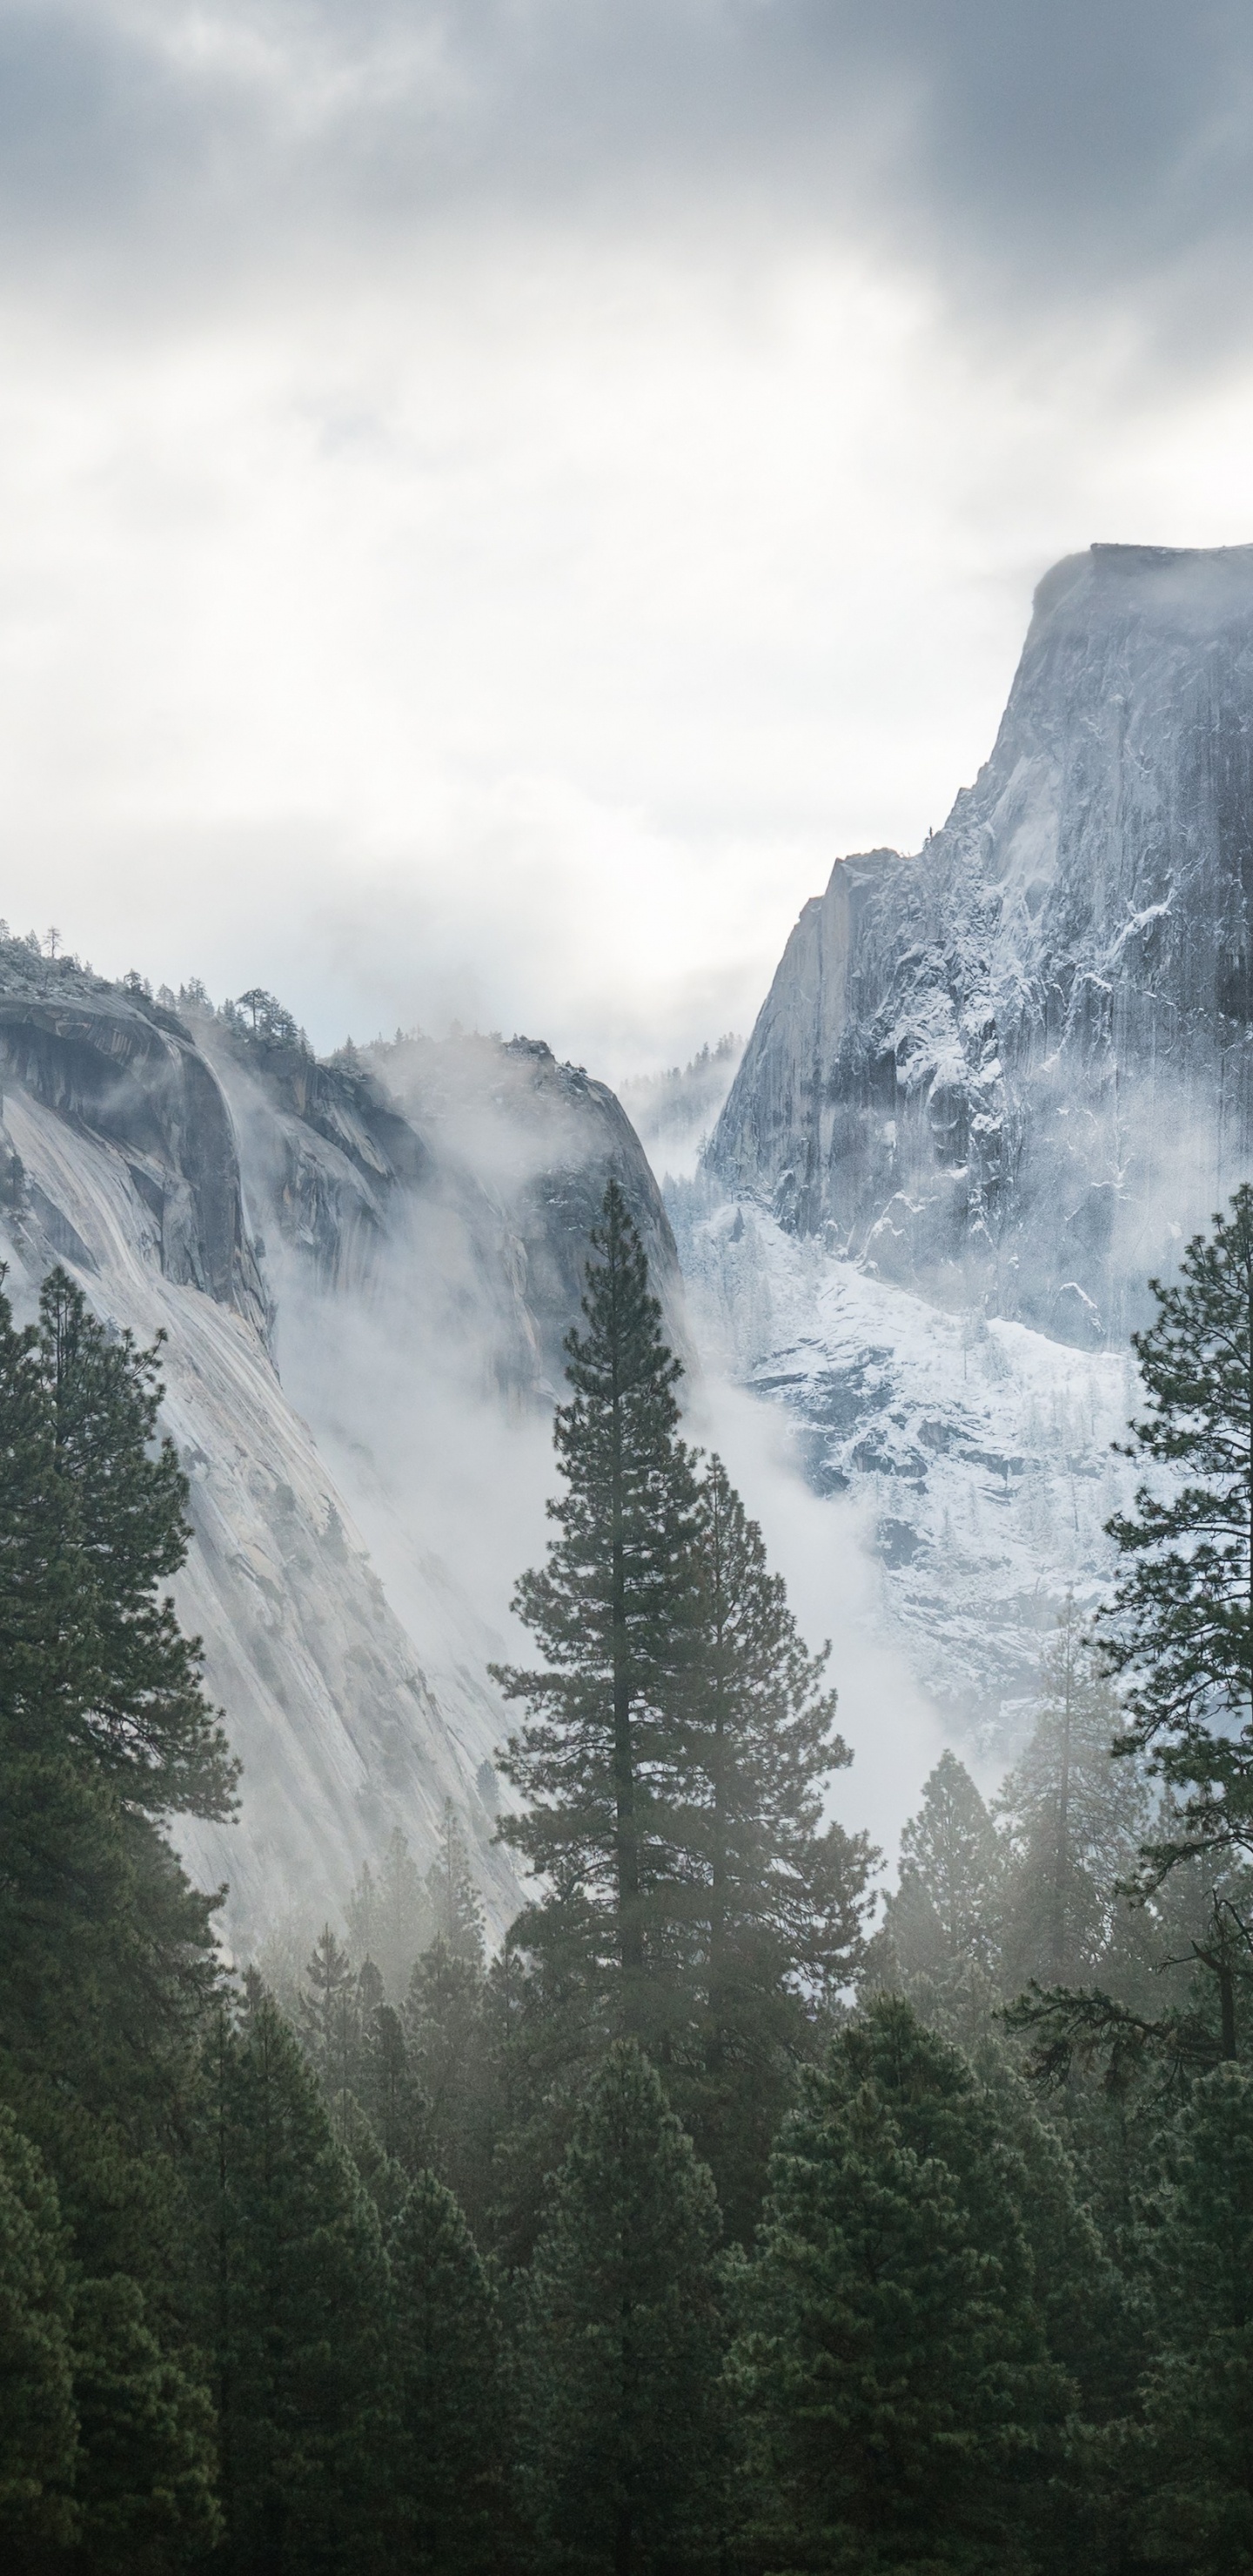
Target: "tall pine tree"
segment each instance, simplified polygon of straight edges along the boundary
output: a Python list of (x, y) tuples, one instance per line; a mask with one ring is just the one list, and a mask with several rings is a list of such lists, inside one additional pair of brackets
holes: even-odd
[(1205, 2576), (1253, 2568), (1253, 2078), (1247, 2068), (1228, 2064), (1199, 2081), (1167, 2140), (1166, 2174), (1155, 2212), (1151, 2276), (1156, 2295), (1156, 2354), (1143, 2391), (1143, 2414), (1130, 2462), (1141, 2545), (1152, 2564)]
[(1026, 2540), (1048, 2480), (1046, 2440), (1057, 2441), (1071, 2390), (1050, 2361), (1019, 2196), (1028, 2188), (960, 2054), (924, 2029), (902, 1999), (883, 1997), (833, 2045), (828, 2066), (805, 2076), (803, 2098), (780, 2137), (759, 2257), (743, 2284), (743, 2324), (732, 2358), (732, 2380), (749, 2429), (758, 2477), (766, 2564), (878, 2571), (897, 2576), (941, 2567), (993, 2576), (1034, 2563)]
[(453, 2195), (432, 2173), (423, 2171), (414, 2181), (391, 2232), (393, 2430), (389, 2444), (389, 2482), (403, 2564), (415, 2576), (487, 2576), (497, 2564), (502, 2495), (502, 2389), (495, 2299), (462, 2211)]
[(1137, 1489), (1134, 1512), (1115, 1516), (1109, 1525), (1125, 1567), (1101, 1622), (1106, 1658), (1127, 1680), (1125, 1746), (1144, 1755), (1179, 1802), (1148, 1856), (1147, 1884), (1159, 1883), (1180, 1859), (1197, 1852), (1253, 1849), (1253, 1185), (1244, 1183), (1210, 1233), (1190, 1241), (1174, 1287), (1150, 1281), (1159, 1306), (1156, 1322), (1133, 1338), (1147, 1399), (1127, 1452), (1168, 1471), (1164, 1492), (1146, 1481)]
[(202, 1695), (198, 1646), (182, 1637), (163, 1585), (187, 1553), (186, 1488), (171, 1442), (159, 1438), (156, 1355), (108, 1335), (62, 1271), (45, 1283), (37, 1325), (20, 1333), (0, 1296), (0, 1929), (6, 1965), (0, 2000), (0, 2089), (55, 2182), (76, 2284), (70, 2339), (81, 2444), (75, 2485), (84, 2543), (97, 2565), (142, 2564), (150, 2549), (187, 2545), (207, 2511), (212, 2435), (180, 2288), (186, 2222), (182, 2152), (200, 2032), (216, 1978), (210, 1901), (191, 1888), (159, 1826), (171, 1811), (229, 1814), (235, 1774), (215, 1713)]
[(821, 1686), (829, 1649), (811, 1655), (799, 1635), (780, 1575), (770, 1573), (760, 1527), (749, 1519), (720, 1459), (714, 1456), (698, 1486), (694, 1546), (698, 1577), (697, 1636), (675, 1736), (671, 1769), (676, 1881), (674, 1904), (700, 2004), (699, 2053), (705, 2082), (673, 2095), (692, 2119), (735, 2231), (752, 2228), (771, 2137), (784, 2107), (792, 2062), (809, 2051), (814, 1998), (833, 1996), (860, 1965), (869, 1841), (822, 1822), (822, 1791), (831, 1773), (852, 1759), (834, 1728), (836, 1697)]
[(578, 1885), (595, 1904), (603, 1960), (618, 1970), (622, 2027), (639, 2032), (647, 2023), (646, 1977), (665, 1963), (667, 1922), (656, 1892), (672, 1873), (664, 1785), (675, 1704), (691, 1646), (694, 1600), (692, 1545), (695, 1487), (691, 1457), (677, 1435), (680, 1364), (662, 1340), (660, 1307), (649, 1291), (646, 1259), (618, 1183), (610, 1181), (593, 1243), (583, 1307), (586, 1330), (566, 1338), (571, 1399), (556, 1413), (554, 1441), (566, 1490), (547, 1507), (557, 1527), (545, 1566), (521, 1577), (514, 1606), (548, 1658), (544, 1669), (494, 1668), (506, 1697), (525, 1702), (528, 1722), (507, 1744), (502, 1766), (529, 1803), (523, 1813), (502, 1818), (500, 1835), (559, 1886)]
[(544, 2567), (580, 2570), (580, 2576), (674, 2576), (715, 2563), (721, 2517), (720, 2336), (714, 2264), (719, 2219), (712, 2181), (665, 2102), (660, 2082), (633, 2042), (613, 2045), (583, 2098), (533, 2265), (520, 2374), (526, 2422), (528, 2480)]
[(202, 2293), (201, 2338), (212, 2356), (228, 2576), (353, 2576), (376, 2562), (382, 2505), (382, 2447), (385, 2429), (386, 2272), (378, 2221), (349, 2160), (332, 2138), (328, 2112), (296, 2041), (256, 1979), (238, 2021), (223, 2008), (206, 2058), (199, 2144), (197, 2273)]
[(1005, 1853), (1001, 1906), (1004, 1979), (1011, 1991), (1031, 1978), (1050, 1983), (1108, 1981), (1121, 1965), (1114, 1952), (1131, 1947), (1133, 1927), (1117, 1886), (1134, 1872), (1149, 1825), (1149, 1800), (1142, 1762), (1115, 1759), (1111, 1748), (1121, 1726), (1121, 1706), (1069, 1603), (1042, 1660), (1040, 1705), (1033, 1734), (996, 1800), (993, 1813), (1004, 1821)]

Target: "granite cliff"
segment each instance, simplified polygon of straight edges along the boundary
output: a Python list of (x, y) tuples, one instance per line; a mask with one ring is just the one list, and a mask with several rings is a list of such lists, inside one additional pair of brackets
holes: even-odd
[(1201, 551), (1098, 545), (1057, 565), (1038, 586), (1029, 634), (990, 761), (916, 857), (881, 850), (837, 861), (824, 895), (806, 904), (781, 962), (710, 1147), (708, 1165), (724, 1186), (767, 1205), (789, 1231), (816, 1234), (876, 1273), (950, 1305), (1023, 1320), (1088, 1348), (1120, 1341), (1143, 1310), (1145, 1276), (1169, 1266), (1174, 1245), (1250, 1167), (1253, 1128), (1253, 546)]
[(588, 1226), (612, 1170), (629, 1196), (672, 1311), (679, 1291), (673, 1239), (644, 1155), (613, 1095), (533, 1041), (411, 1042), (318, 1062), (276, 1004), (216, 1015), (194, 994), (179, 1007), (7, 939), (0, 940), (0, 1254), (18, 1311), (29, 1313), (46, 1269), (63, 1261), (104, 1319), (146, 1341), (164, 1328), (165, 1415), (190, 1481), (194, 1546), (176, 1590), (183, 1622), (205, 1638), (208, 1682), (244, 1762), (244, 1813), (237, 1827), (179, 1829), (189, 1863), (208, 1881), (230, 1880), (232, 1928), (246, 1940), (293, 1907), (330, 1908), (397, 1823), (421, 1860), (430, 1857), (446, 1797), (459, 1809), (494, 1926), (514, 1911), (520, 1894), (508, 1855), (493, 1843), (500, 1712), (484, 1668), (501, 1643), (511, 1578), (542, 1538), (549, 1400), (560, 1375), (560, 1340), (576, 1312)]

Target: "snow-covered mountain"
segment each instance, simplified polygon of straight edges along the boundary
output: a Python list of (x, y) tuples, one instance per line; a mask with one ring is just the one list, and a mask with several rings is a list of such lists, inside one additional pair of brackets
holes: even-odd
[(836, 862), (825, 895), (807, 904), (789, 942), (712, 1141), (708, 1163), (726, 1187), (768, 1204), (786, 1228), (827, 1238), (874, 1272), (950, 1304), (1023, 1320), (1088, 1348), (1120, 1341), (1143, 1310), (1145, 1276), (1169, 1266), (1174, 1245), (1250, 1167), (1253, 1114), (1253, 547), (1198, 551), (1099, 545), (1056, 566), (1038, 587), (1030, 631), (990, 761), (917, 857), (882, 850)]
[(1253, 1165), (1253, 546), (1204, 552), (1097, 545), (1046, 575), (991, 759), (916, 857), (885, 850), (836, 861), (825, 895), (806, 904), (782, 958), (695, 1185), (671, 1195), (698, 1334), (736, 1378), (786, 1407), (811, 1484), (846, 1496), (882, 1567), (878, 1614), (953, 1731), (998, 1752), (1011, 1749), (1046, 1631), (1067, 1589), (1091, 1603), (1109, 1578), (1104, 1522), (1125, 1494), (1130, 1470), (1110, 1455), (1135, 1400), (1127, 1335), (1151, 1307), (1146, 1285)]
[[(700, 1183), (669, 1186), (693, 1326), (709, 1368), (786, 1413), (798, 1468), (816, 1494), (829, 1499), (830, 1598), (822, 1624), (835, 1632), (834, 1677), (858, 1661), (861, 1639), (842, 1630), (834, 1607), (847, 1588), (835, 1556), (851, 1545), (869, 1554), (878, 1573), (858, 1616), (880, 1645), (896, 1648), (949, 1739), (1001, 1769), (1029, 1722), (1043, 1645), (1069, 1592), (1082, 1615), (1103, 1595), (1113, 1560), (1103, 1524), (1128, 1499), (1132, 1470), (1115, 1454), (1135, 1398), (1130, 1352), (1084, 1352), (1012, 1320), (986, 1319), (969, 1307), (956, 1314), (833, 1253), (820, 1237), (798, 1235), (753, 1201), (727, 1200)], [(919, 1784), (901, 1783), (906, 1803)]]
[(68, 1265), (103, 1318), (147, 1342), (164, 1327), (165, 1416), (190, 1478), (194, 1547), (176, 1589), (183, 1622), (205, 1637), (208, 1681), (244, 1763), (243, 1818), (235, 1827), (179, 1829), (187, 1860), (210, 1883), (229, 1878), (234, 1929), (248, 1937), (292, 1906), (332, 1907), (394, 1824), (428, 1858), (447, 1796), (459, 1810), (496, 1926), (516, 1908), (519, 1891), (507, 1853), (491, 1843), (497, 1790), (490, 1760), (503, 1728), (485, 1666), (500, 1647), (512, 1577), (543, 1542), (542, 1496), (551, 1478), (546, 1408), (564, 1331), (575, 1312), (588, 1227), (612, 1170), (626, 1189), (673, 1312), (679, 1283), (672, 1236), (643, 1153), (613, 1095), (532, 1041), (405, 1045), (318, 1064), (283, 1013), (267, 1007), (223, 1021), (194, 1002), (182, 1013), (9, 940), (0, 942), (0, 1250), (16, 1305), (27, 1314), (53, 1260)]

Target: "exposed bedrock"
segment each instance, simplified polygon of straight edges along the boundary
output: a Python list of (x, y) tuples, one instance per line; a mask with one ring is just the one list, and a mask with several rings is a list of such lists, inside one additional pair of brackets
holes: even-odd
[(711, 1145), (708, 1162), (727, 1186), (763, 1200), (794, 1231), (819, 1233), (884, 1275), (954, 1304), (971, 1301), (1081, 1343), (1120, 1338), (1143, 1310), (1144, 1283), (1253, 1163), (1253, 546), (1205, 551), (1099, 545), (1056, 566), (1038, 586), (1030, 630), (990, 761), (916, 857), (881, 850), (837, 861), (825, 894), (807, 904), (786, 949)]

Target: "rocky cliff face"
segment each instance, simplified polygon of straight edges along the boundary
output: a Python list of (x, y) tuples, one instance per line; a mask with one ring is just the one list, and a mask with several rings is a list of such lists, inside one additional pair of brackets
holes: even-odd
[(816, 1234), (885, 1278), (1094, 1347), (1122, 1338), (1141, 1310), (1146, 1274), (1169, 1268), (1173, 1247), (1250, 1168), (1253, 1131), (1253, 546), (1207, 552), (1097, 545), (1046, 576), (991, 760), (917, 857), (881, 850), (837, 862), (825, 895), (804, 907), (713, 1138), (708, 1164), (724, 1185), (767, 1204), (789, 1231)]
[(188, 1861), (211, 1883), (230, 1879), (235, 1933), (247, 1940), (290, 1907), (332, 1908), (395, 1823), (429, 1859), (446, 1797), (459, 1809), (496, 1927), (520, 1901), (511, 1862), (494, 1844), (493, 1750), (504, 1729), (485, 1665), (500, 1650), (511, 1577), (543, 1541), (542, 1494), (550, 1479), (545, 1407), (577, 1301), (588, 1225), (611, 1168), (627, 1188), (668, 1298), (678, 1297), (674, 1242), (643, 1154), (613, 1096), (539, 1046), (482, 1041), (317, 1063), (303, 1046), (195, 1010), (189, 1016), (0, 939), (0, 1253), (18, 1309), (29, 1312), (46, 1269), (64, 1261), (102, 1316), (146, 1341), (165, 1328), (166, 1417), (190, 1479), (194, 1548), (177, 1590), (182, 1619), (205, 1638), (208, 1682), (245, 1764), (241, 1825), (182, 1831)]

